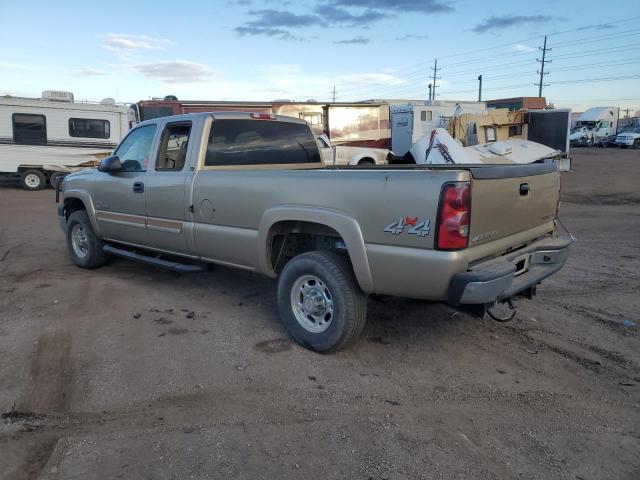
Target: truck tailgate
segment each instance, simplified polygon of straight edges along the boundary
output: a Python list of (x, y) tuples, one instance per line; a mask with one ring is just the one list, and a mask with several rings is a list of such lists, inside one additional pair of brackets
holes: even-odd
[(540, 236), (540, 227), (548, 223), (552, 231), (559, 197), (559, 175), (553, 163), (507, 166), (494, 166), (476, 169), (471, 169), (472, 176), (471, 195), (471, 213), (469, 243), (470, 248), (522, 232), (531, 231), (531, 238), (524, 238), (525, 242)]

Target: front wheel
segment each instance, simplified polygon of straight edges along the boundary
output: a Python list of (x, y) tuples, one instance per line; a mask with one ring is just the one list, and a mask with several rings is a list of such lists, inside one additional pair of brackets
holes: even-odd
[(367, 296), (360, 288), (350, 265), (344, 256), (328, 251), (313, 251), (296, 256), (286, 264), (279, 278), (277, 298), (280, 315), (285, 327), (294, 339), (303, 346), (314, 351), (324, 353), (340, 350), (356, 339), (363, 330), (366, 320)]
[(69, 217), (67, 225), (67, 245), (70, 256), (73, 262), (81, 268), (92, 269), (106, 264), (106, 256), (102, 250), (103, 244), (95, 234), (85, 210), (79, 210), (72, 213)]
[(633, 147), (637, 149), (640, 148), (640, 139), (635, 139), (633, 143)]

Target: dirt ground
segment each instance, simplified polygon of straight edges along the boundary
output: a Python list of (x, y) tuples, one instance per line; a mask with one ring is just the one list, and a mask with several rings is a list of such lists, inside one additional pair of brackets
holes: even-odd
[(639, 479), (640, 469), (640, 150), (574, 149), (574, 172), (563, 175), (562, 220), (578, 239), (566, 268), (540, 286), (536, 300), (519, 302), (519, 319), (507, 324), (473, 318), (437, 304), (399, 299), (369, 302), (369, 322), (360, 342), (337, 355), (317, 355), (291, 343), (277, 319), (274, 281), (244, 272), (215, 266), (210, 272), (182, 276), (118, 259), (97, 271), (84, 271), (71, 265), (56, 218), (53, 191), (27, 192), (8, 182), (0, 190), (0, 477), (14, 479), (287, 479), (291, 478), (406, 479)]

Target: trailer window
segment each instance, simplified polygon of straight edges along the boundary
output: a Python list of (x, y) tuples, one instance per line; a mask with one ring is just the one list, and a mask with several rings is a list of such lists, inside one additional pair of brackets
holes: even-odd
[(182, 170), (185, 163), (191, 125), (190, 123), (184, 123), (180, 124), (171, 124), (166, 127), (161, 142), (156, 166), (156, 170), (169, 171), (178, 171)]
[(522, 125), (518, 124), (519, 125), (513, 125), (509, 126), (509, 137), (519, 136), (522, 135)]
[(13, 137), (14, 143), (18, 144), (37, 145), (42, 145), (46, 144), (47, 137), (46, 134), (46, 119), (44, 115), (15, 113), (12, 115)]
[(98, 119), (74, 118), (69, 118), (69, 135), (73, 137), (93, 138), (108, 139), (110, 136), (110, 121)]
[(314, 136), (307, 125), (295, 123), (266, 121), (262, 120), (215, 120), (211, 127), (205, 160), (205, 166), (236, 166), (320, 163), (320, 155)]
[(432, 121), (432, 111), (421, 111), (421, 121)]
[(174, 115), (173, 109), (171, 107), (151, 106), (140, 106), (139, 109), (140, 109), (141, 121), (168, 116)]

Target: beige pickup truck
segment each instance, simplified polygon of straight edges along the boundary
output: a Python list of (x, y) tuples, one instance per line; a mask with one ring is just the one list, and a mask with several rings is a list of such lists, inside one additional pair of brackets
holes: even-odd
[(308, 125), (302, 120), (268, 114), (216, 112), (160, 118), (139, 123), (98, 168), (71, 174), (58, 186), (63, 195), (57, 211), (72, 260), (81, 268), (94, 268), (104, 265), (110, 255), (122, 257), (181, 272), (202, 271), (209, 263), (239, 268), (278, 278), (278, 305), (284, 326), (299, 343), (318, 352), (335, 351), (357, 338), (365, 325), (368, 295), (381, 294), (439, 301), (496, 317), (497, 307), (520, 293), (532, 297), (538, 283), (564, 266), (572, 239), (557, 221), (560, 181), (555, 164), (546, 162), (523, 165), (395, 165), (356, 167), (328, 167), (321, 160), (320, 147)]

